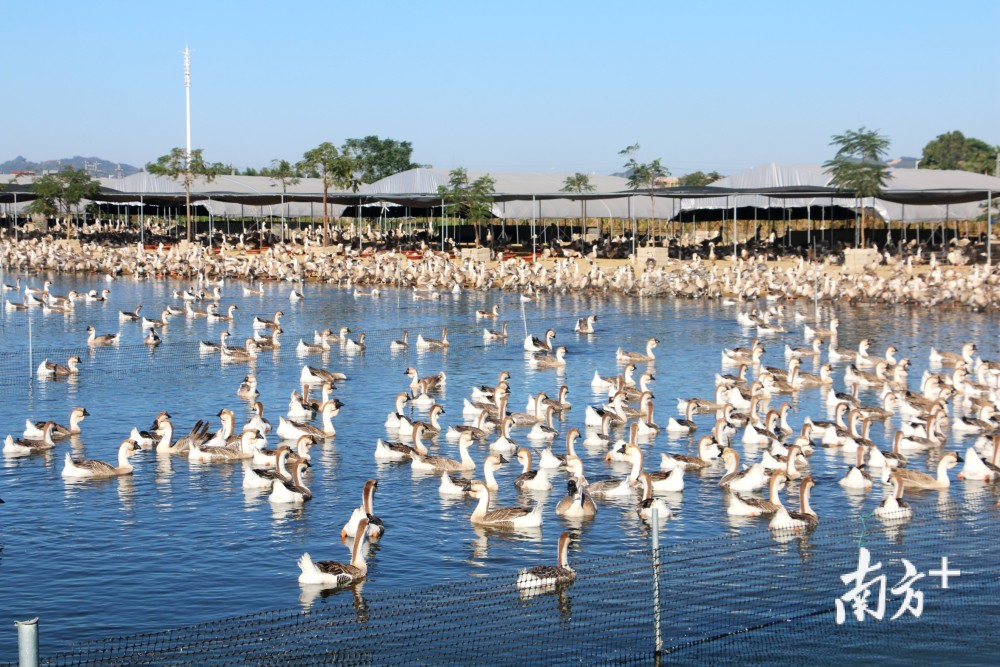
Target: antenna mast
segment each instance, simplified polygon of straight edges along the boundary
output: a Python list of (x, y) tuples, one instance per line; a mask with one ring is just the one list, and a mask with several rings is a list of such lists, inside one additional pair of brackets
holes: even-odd
[(186, 45), (184, 52), (184, 75), (186, 98), (186, 158), (189, 163), (191, 156), (191, 122), (190, 99), (190, 86), (191, 82), (190, 69), (190, 51)]

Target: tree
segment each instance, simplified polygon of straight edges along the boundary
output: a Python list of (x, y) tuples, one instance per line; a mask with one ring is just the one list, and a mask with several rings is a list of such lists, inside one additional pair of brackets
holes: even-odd
[(354, 138), (346, 140), (341, 150), (343, 153), (355, 156), (357, 170), (360, 171), (360, 180), (365, 183), (370, 183), (400, 172), (422, 166), (411, 161), (412, 149), (411, 143), (407, 141), (398, 141), (391, 139), (381, 139), (373, 134), (360, 139)]
[[(67, 222), (72, 208), (85, 199), (94, 199), (98, 196), (100, 189), (99, 183), (84, 170), (69, 166), (55, 174), (46, 174), (36, 180), (29, 188), (37, 197), (27, 209), (32, 213), (38, 213), (51, 217), (63, 215)], [(67, 239), (73, 227), (67, 224)]]
[(664, 178), (670, 175), (669, 170), (661, 164), (660, 157), (648, 163), (639, 163), (635, 157), (641, 146), (637, 143), (627, 147), (619, 152), (621, 156), (629, 158), (624, 166), (628, 175), (628, 187), (633, 190), (646, 189), (649, 195), (651, 204), (650, 230), (652, 228), (655, 217), (655, 200), (653, 189), (659, 187), (659, 179)]
[[(849, 130), (843, 134), (832, 136), (831, 146), (838, 146), (838, 150), (834, 158), (824, 163), (825, 171), (832, 176), (830, 183), (843, 192), (852, 193), (858, 200), (858, 211), (862, 206), (862, 199), (869, 197), (875, 197), (885, 185), (890, 173), (885, 161), (890, 141), (876, 130), (868, 130), (863, 127), (858, 130)], [(864, 245), (864, 222), (862, 218), (860, 229), (860, 245)], [(856, 246), (858, 242), (858, 235), (856, 231)]]
[[(561, 188), (561, 192), (574, 192), (579, 193), (595, 191), (595, 187), (591, 184), (587, 175), (578, 172), (573, 175), (566, 177), (563, 188)], [(586, 199), (581, 197), (581, 209), (582, 223), (585, 230), (587, 218), (586, 213)]]
[(329, 244), (329, 230), (328, 191), (333, 186), (345, 188), (351, 185), (353, 178), (354, 165), (349, 156), (341, 154), (332, 142), (324, 142), (315, 148), (305, 152), (302, 159), (297, 166), (306, 176), (321, 178), (323, 183), (323, 213), (324, 245)]
[(282, 193), (287, 193), (287, 186), (298, 184), (300, 180), (293, 166), (287, 160), (281, 159), (274, 159), (271, 161), (272, 167), (269, 169), (262, 169), (260, 174), (269, 177), (275, 182), (275, 186), (280, 184), (282, 189)]
[(991, 174), (996, 170), (997, 156), (1000, 151), (1000, 147), (991, 145), (979, 139), (964, 136), (960, 131), (953, 131), (939, 135), (925, 146), (919, 163), (921, 168), (934, 169), (960, 170), (986, 174)]
[(724, 178), (718, 171), (712, 171), (707, 174), (701, 171), (696, 171), (682, 176), (678, 178), (677, 185), (681, 187), (699, 187), (708, 185)]
[(146, 169), (149, 173), (165, 176), (183, 183), (185, 190), (186, 237), (189, 242), (192, 238), (191, 203), (190, 190), (195, 178), (199, 176), (203, 178), (208, 182), (212, 182), (219, 173), (218, 163), (210, 164), (205, 161), (202, 149), (194, 149), (189, 156), (184, 148), (174, 147), (169, 154), (161, 156), (156, 162), (147, 164)]
[(474, 226), (476, 248), (481, 247), (479, 225), (482, 218), (491, 218), (495, 180), (488, 173), (470, 183), (468, 174), (465, 168), (459, 167), (449, 172), (449, 186), (438, 186), (438, 193), (448, 206), (452, 206), (456, 214), (472, 221)]

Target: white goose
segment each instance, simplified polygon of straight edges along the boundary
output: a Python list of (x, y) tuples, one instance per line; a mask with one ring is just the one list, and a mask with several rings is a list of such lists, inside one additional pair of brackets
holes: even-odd
[(341, 531), (341, 537), (342, 541), (349, 537), (355, 537), (362, 520), (367, 519), (369, 536), (372, 540), (378, 540), (384, 534), (384, 524), (374, 513), (373, 506), (375, 493), (378, 489), (378, 480), (370, 479), (365, 482), (363, 489), (363, 498), (361, 506), (354, 509), (350, 518)]
[(331, 561), (323, 561), (313, 562), (308, 552), (299, 558), (298, 564), (301, 572), (298, 579), (300, 584), (321, 586), (337, 588), (356, 584), (366, 578), (367, 574), (366, 550), (369, 538), (368, 519), (362, 519), (359, 523), (352, 549), (352, 559), (348, 564)]
[(542, 503), (537, 503), (531, 511), (521, 507), (504, 507), (490, 510), (492, 492), (484, 483), (478, 480), (472, 480), (472, 492), (479, 501), (470, 517), (471, 523), (507, 528), (535, 528), (540, 526), (542, 522)]
[(653, 350), (658, 344), (658, 339), (650, 338), (647, 341), (645, 353), (624, 351), (620, 347), (616, 352), (616, 357), (617, 361), (634, 363), (643, 362), (651, 362), (655, 361), (655, 357)]
[(336, 435), (336, 430), (331, 419), (338, 415), (343, 403), (335, 398), (324, 403), (321, 409), (322, 419), (322, 428), (307, 423), (287, 420), (283, 416), (279, 416), (279, 423), (276, 433), (281, 439), (294, 440), (301, 436), (306, 435), (322, 440)]
[[(451, 477), (447, 472), (442, 472), (439, 488), (439, 493), (443, 495), (456, 496), (468, 496), (473, 497), (472, 480)], [(497, 491), (499, 487), (494, 474), (497, 469), (509, 461), (501, 455), (494, 453), (487, 456), (483, 464), (484, 482), (491, 491)]]
[(122, 441), (118, 451), (118, 466), (103, 461), (82, 459), (74, 460), (69, 452), (66, 453), (65, 464), (61, 474), (64, 479), (102, 479), (120, 476), (132, 473), (133, 469), (128, 457), (139, 450), (139, 446), (129, 438)]
[(556, 587), (569, 585), (575, 580), (576, 574), (568, 562), (568, 548), (570, 540), (570, 532), (563, 532), (560, 537), (557, 544), (557, 560), (555, 566), (538, 566), (522, 569), (518, 575), (516, 586), (522, 593), (548, 589)]

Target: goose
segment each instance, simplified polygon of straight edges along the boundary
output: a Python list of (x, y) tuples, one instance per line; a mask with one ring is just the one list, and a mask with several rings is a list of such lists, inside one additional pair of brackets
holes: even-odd
[(87, 343), (89, 347), (102, 346), (107, 346), (118, 345), (120, 338), (120, 333), (97, 335), (96, 330), (93, 325), (87, 326), (88, 338)]
[(144, 344), (151, 347), (155, 347), (161, 344), (162, 340), (160, 336), (156, 333), (155, 329), (150, 329), (144, 338)]
[(1000, 440), (1000, 436), (994, 436), (992, 461), (984, 461), (976, 451), (974, 447), (967, 447), (964, 465), (957, 477), (961, 480), (971, 480), (987, 482), (997, 481), (1000, 477), (1000, 446), (996, 446)]
[(442, 335), (440, 339), (429, 338), (425, 338), (420, 334), (418, 334), (416, 345), (417, 350), (444, 350), (450, 345), (447, 339), (448, 327), (442, 327)]
[(596, 390), (615, 390), (615, 393), (621, 390), (618, 386), (619, 377), (623, 380), (622, 384), (627, 385), (636, 383), (632, 378), (637, 366), (633, 363), (627, 363), (624, 367), (621, 376), (602, 376), (595, 370), (594, 375), (591, 381), (591, 387)]
[(620, 347), (616, 352), (616, 360), (623, 363), (626, 362), (634, 363), (643, 362), (651, 362), (656, 360), (652, 350), (658, 345), (658, 339), (652, 338), (648, 338), (646, 345), (646, 349), (645, 353), (624, 351)]
[(358, 334), (357, 339), (352, 339), (348, 338), (344, 345), (344, 349), (348, 352), (354, 353), (363, 352), (366, 350), (366, 342), (365, 344), (366, 333), (362, 332)]
[(415, 424), (420, 423), (424, 425), (424, 433), (432, 437), (441, 433), (442, 429), (439, 419), (440, 415), (446, 413), (443, 406), (435, 403), (429, 407), (428, 422), (411, 421), (407, 416), (400, 416), (399, 421), (399, 430), (410, 431)]
[(74, 460), (69, 452), (66, 453), (65, 462), (61, 475), (65, 479), (100, 479), (120, 476), (132, 473), (133, 467), (128, 459), (132, 454), (140, 449), (137, 443), (128, 438), (120, 444), (118, 452), (118, 466), (103, 461), (82, 459)]
[(308, 343), (304, 340), (300, 338), (298, 345), (296, 347), (296, 352), (298, 355), (319, 354), (326, 354), (332, 349), (328, 341), (329, 329), (325, 329), (318, 334), (320, 339), (318, 343)]
[(54, 422), (48, 422), (43, 426), (42, 433), (42, 438), (38, 439), (20, 438), (22, 439), (14, 439), (12, 435), (8, 435), (4, 442), (3, 452), (6, 454), (19, 455), (25, 455), (43, 452), (54, 448), (55, 444), (52, 438), (52, 431), (55, 426)]
[(645, 415), (639, 415), (635, 424), (636, 426), (638, 435), (647, 436), (655, 436), (661, 429), (659, 425), (654, 422), (654, 404), (650, 400), (646, 405)]
[(537, 490), (546, 491), (552, 488), (546, 469), (532, 470), (532, 464), (533, 458), (530, 450), (521, 446), (516, 451), (516, 456), (517, 460), (522, 466), (522, 473), (515, 479), (514, 486), (519, 490)]
[(300, 383), (310, 385), (329, 383), (335, 387), (338, 382), (346, 381), (347, 377), (344, 373), (338, 372), (333, 372), (322, 368), (304, 365), (299, 378)]
[(303, 292), (302, 292), (294, 288), (289, 292), (289, 300), (293, 303), (299, 302), (305, 299)]
[(3, 284), (2, 289), (3, 292), (13, 291), (14, 292), (20, 292), (20, 283), (21, 279), (18, 277), (13, 285), (9, 284)]
[[(656, 471), (648, 473), (653, 490), (660, 492), (678, 493), (684, 490), (684, 477), (685, 467), (678, 466), (668, 471)], [(625, 448), (633, 450), (630, 460), (634, 463), (637, 461), (640, 472), (644, 463), (644, 453), (638, 446), (634, 444), (634, 436), (632, 436), (632, 442)]]
[(786, 344), (784, 351), (784, 355), (786, 359), (814, 358), (821, 356), (821, 349), (822, 341), (818, 338), (814, 338), (811, 347), (792, 347)]
[(460, 438), (458, 444), (460, 455), (460, 460), (451, 459), (443, 456), (423, 455), (415, 453), (411, 455), (411, 465), (414, 470), (447, 471), (475, 470), (476, 466), (468, 451), (473, 441), (470, 434), (464, 433)]
[(96, 290), (91, 290), (84, 296), (84, 300), (90, 302), (106, 302), (110, 295), (110, 290), (106, 288), (99, 292)]
[(698, 470), (710, 467), (719, 455), (718, 447), (711, 436), (707, 435), (700, 438), (698, 444), (698, 456), (692, 456), (679, 454), (661, 453), (661, 459), (660, 470), (667, 471), (679, 467), (685, 470)]
[(873, 468), (893, 468), (903, 466), (905, 467), (907, 463), (907, 457), (901, 453), (901, 442), (904, 437), (902, 430), (898, 430), (894, 436), (892, 449), (887, 451), (880, 450), (876, 447), (867, 448), (869, 466)]
[(937, 365), (954, 366), (960, 362), (964, 362), (968, 368), (974, 367), (974, 359), (973, 355), (978, 351), (975, 343), (964, 343), (960, 354), (947, 351), (939, 351), (935, 348), (931, 347), (929, 355), (930, 364)]
[(250, 286), (244, 285), (242, 289), (244, 296), (264, 295), (264, 289), (262, 284), (258, 284), (257, 287)]
[[(444, 495), (473, 497), (472, 480), (452, 478), (447, 472), (442, 472), (439, 488), (439, 493)], [(484, 482), (491, 491), (497, 491), (499, 487), (495, 477), (494, 473), (500, 466), (510, 462), (500, 454), (494, 453), (487, 456), (483, 464)]]
[(907, 520), (912, 516), (913, 511), (909, 504), (903, 500), (903, 496), (905, 484), (903, 480), (898, 474), (899, 470), (895, 470), (890, 473), (889, 479), (892, 486), (892, 494), (885, 494), (883, 499), (873, 511), (874, 515), (886, 520)]
[(846, 350), (837, 350), (835, 346), (835, 340), (831, 339), (828, 352), (828, 359), (831, 363), (840, 361), (851, 362), (856, 364), (859, 358), (867, 357), (867, 351), (870, 345), (869, 339), (862, 339), (859, 343), (857, 352)]
[(271, 331), (270, 334), (264, 335), (258, 330), (253, 330), (253, 338), (257, 346), (259, 351), (263, 351), (270, 350), (275, 351), (281, 348), (280, 336), (284, 331), (280, 328)]
[(366, 297), (371, 298), (379, 298), (381, 293), (381, 292), (377, 287), (369, 291), (366, 291), (355, 289), (353, 295), (356, 298)]
[(401, 392), (396, 395), (394, 402), (394, 411), (388, 414), (384, 426), (390, 430), (399, 430), (402, 426), (405, 419), (408, 423), (408, 419), (403, 415), (403, 410), (406, 404), (410, 399), (408, 392)]
[(977, 417), (972, 417), (964, 416), (956, 419), (951, 423), (952, 432), (992, 434), (1000, 427), (997, 422), (993, 420), (996, 413), (994, 406), (990, 403), (986, 403), (979, 407)]
[(377, 440), (374, 456), (377, 461), (403, 461), (410, 460), (414, 454), (427, 455), (429, 452), (422, 442), (423, 429), (424, 427), (422, 423), (417, 423), (413, 428), (411, 435), (413, 444), (407, 445), (401, 442)]
[(547, 353), (553, 351), (552, 339), (556, 338), (556, 333), (554, 329), (547, 329), (543, 340), (529, 334), (526, 338), (523, 347), (525, 351), (534, 353), (543, 352)]
[(661, 521), (673, 518), (673, 514), (662, 499), (653, 497), (653, 484), (649, 473), (644, 472), (639, 475), (639, 481), (642, 495), (641, 499), (636, 506), (636, 513), (642, 519), (648, 521), (652, 520), (652, 513), (655, 507), (659, 519)]
[[(473, 425), (450, 425), (445, 433), (448, 440), (458, 440), (463, 432), (467, 432), (472, 436), (474, 440), (484, 440), (489, 434), (486, 425), (486, 415), (485, 411), (480, 411), (476, 417)], [(494, 426), (491, 421), (490, 428)]]
[(494, 304), (490, 311), (480, 310), (475, 310), (475, 316), (477, 320), (484, 319), (497, 319), (499, 316), (500, 309), (498, 304)]
[(254, 400), (259, 396), (259, 392), (257, 389), (257, 381), (255, 375), (251, 374), (247, 374), (237, 389), (236, 393), (238, 397), (244, 400)]
[(254, 401), (251, 407), (251, 411), (253, 415), (244, 426), (243, 430), (253, 429), (259, 431), (263, 434), (269, 434), (272, 429), (272, 425), (264, 416), (264, 410), (262, 402), (258, 401)]
[(729, 389), (722, 385), (716, 387), (714, 400), (699, 398), (677, 399), (677, 409), (680, 414), (685, 414), (689, 420), (691, 415), (697, 413), (702, 413), (715, 412), (723, 409), (727, 402), (725, 399), (728, 393)]
[(937, 465), (937, 472), (936, 476), (920, 471), (904, 468), (897, 468), (892, 471), (903, 483), (906, 487), (914, 489), (944, 489), (950, 487), (950, 482), (947, 471), (964, 460), (955, 452), (949, 451), (942, 455)]
[(591, 495), (596, 498), (622, 497), (632, 495), (635, 486), (642, 469), (642, 453), (638, 447), (627, 445), (625, 453), (632, 465), (631, 471), (626, 478), (619, 480), (601, 480), (588, 485), (588, 489)]
[(589, 518), (595, 516), (597, 512), (597, 506), (590, 494), (587, 484), (583, 478), (578, 476), (571, 476), (567, 481), (567, 495), (558, 502), (555, 512), (559, 516), (570, 518)]
[(838, 334), (839, 322), (839, 318), (831, 318), (830, 329), (815, 328), (805, 325), (804, 328), (804, 335), (807, 341), (813, 338), (818, 338), (822, 339), (827, 338), (831, 338), (836, 339)]
[(554, 351), (554, 354), (538, 353), (534, 354), (529, 360), (530, 364), (539, 369), (565, 368), (566, 364), (565, 354), (568, 352), (564, 346), (557, 346)]
[[(279, 458), (283, 446), (288, 451), (285, 464), (300, 460), (311, 461), (309, 450), (317, 441), (311, 436), (301, 435), (295, 442), (294, 447), (286, 444), (273, 449), (254, 447), (252, 454), (253, 465), (270, 468), (278, 468), (283, 464)], [(288, 479), (287, 470), (283, 478)]]
[(233, 363), (250, 363), (255, 361), (258, 355), (256, 341), (252, 338), (246, 338), (243, 348), (235, 347), (224, 347), (220, 350), (222, 361)]
[(494, 342), (498, 341), (503, 342), (507, 341), (508, 334), (507, 332), (508, 324), (506, 321), (500, 323), (500, 330), (493, 330), (484, 328), (483, 333), (483, 339), (487, 342)]
[(264, 436), (256, 431), (244, 431), (235, 442), (222, 444), (212, 444), (219, 441), (214, 437), (206, 443), (192, 441), (188, 449), (188, 459), (197, 462), (227, 462), (248, 459), (252, 459), (256, 443)]
[(472, 480), (472, 492), (479, 502), (470, 517), (471, 522), (475, 524), (501, 527), (506, 528), (535, 528), (540, 526), (542, 522), (542, 503), (537, 503), (531, 511), (521, 507), (505, 507), (489, 510), (492, 498), (492, 492), (481, 480)]
[(767, 349), (759, 345), (756, 340), (751, 348), (733, 348), (735, 349), (723, 348), (722, 353), (721, 360), (724, 365), (735, 365), (739, 366), (744, 365), (756, 367), (759, 365), (764, 353)]
[(561, 534), (557, 543), (557, 558), (555, 566), (545, 565), (536, 566), (520, 570), (515, 586), (522, 592), (528, 592), (569, 585), (575, 580), (576, 574), (568, 562), (568, 548), (571, 536), (568, 531)]
[(256, 468), (248, 461), (243, 461), (243, 488), (250, 489), (272, 490), (274, 482), (278, 480), (289, 480), (290, 476), (285, 467), (287, 457), (284, 451), (289, 449), (287, 445), (282, 445), (276, 452), (276, 459), (277, 463), (275, 468)]
[(79, 356), (73, 355), (68, 358), (65, 366), (45, 359), (41, 363), (37, 369), (36, 374), (39, 379), (55, 379), (72, 377), (76, 377), (79, 373), (79, 365), (83, 362)]
[(727, 513), (732, 516), (756, 516), (771, 515), (777, 512), (781, 504), (779, 493), (786, 481), (785, 472), (776, 469), (771, 475), (768, 481), (768, 500), (755, 497), (744, 496), (737, 492), (729, 493), (729, 502), (727, 506)]
[(568, 430), (566, 434), (566, 455), (557, 455), (552, 452), (551, 448), (546, 448), (540, 452), (539, 465), (540, 468), (558, 468), (564, 466), (569, 456), (575, 456), (574, 443), (580, 436), (580, 432), (578, 428), (573, 427)]
[(870, 490), (873, 484), (871, 476), (864, 469), (864, 464), (866, 448), (862, 447), (858, 447), (856, 464), (850, 467), (846, 475), (838, 481), (841, 486), (848, 489)]
[(377, 540), (384, 534), (384, 524), (374, 513), (373, 508), (374, 496), (378, 488), (378, 480), (370, 479), (364, 483), (362, 504), (353, 510), (352, 515), (341, 531), (341, 538), (343, 542), (349, 537), (355, 537), (359, 528), (362, 519), (367, 519), (368, 523), (367, 527), (370, 539)]
[(218, 344), (210, 341), (200, 341), (199, 346), (199, 351), (203, 353), (217, 353), (228, 347), (226, 341), (231, 335), (230, 331), (225, 331), (220, 332), (220, 340)]
[(141, 316), (141, 328), (144, 329), (166, 328), (170, 314), (167, 310), (162, 311), (160, 319), (149, 319)]
[(20, 303), (7, 299), (5, 302), (5, 310), (9, 312), (26, 311), (29, 307), (29, 296), (26, 294), (22, 296), (22, 300)]
[(275, 433), (282, 439), (293, 440), (305, 435), (321, 440), (328, 439), (336, 434), (336, 430), (331, 419), (338, 415), (343, 403), (337, 399), (332, 399), (324, 403), (321, 409), (322, 421), (322, 427), (317, 427), (307, 423), (287, 420), (283, 416), (279, 416), (279, 423)]
[(691, 419), (692, 415), (696, 408), (697, 404), (693, 401), (689, 401), (686, 406), (685, 415), (684, 419), (677, 419), (669, 416), (666, 428), (667, 433), (682, 434), (691, 433), (697, 429), (697, 424)]
[(780, 496), (776, 493), (779, 506), (769, 524), (769, 530), (774, 531), (791, 531), (812, 530), (819, 524), (818, 516), (810, 505), (810, 490), (815, 485), (815, 481), (810, 475), (802, 479), (800, 490), (800, 510), (789, 512), (780, 501)]
[(204, 446), (212, 437), (208, 430), (209, 425), (207, 421), (199, 420), (191, 430), (188, 435), (173, 442), (174, 427), (170, 419), (166, 418), (158, 422), (156, 432), (159, 439), (155, 446), (156, 453), (181, 454), (187, 454), (193, 442), (197, 446)]
[(365, 554), (369, 538), (368, 518), (364, 518), (359, 521), (352, 549), (352, 557), (350, 563), (342, 563), (331, 561), (323, 561), (313, 562), (308, 552), (304, 553), (297, 561), (301, 572), (298, 578), (299, 584), (338, 588), (353, 585), (364, 580), (367, 575), (367, 564)]
[(584, 446), (598, 448), (604, 450), (608, 449), (614, 442), (610, 434), (612, 419), (611, 414), (606, 414), (602, 416), (599, 430), (589, 430), (587, 435), (583, 442)]
[(602, 424), (605, 415), (610, 416), (612, 425), (624, 424), (626, 420), (624, 409), (625, 396), (620, 391), (614, 398), (609, 406), (595, 408), (591, 406), (585, 407), (585, 426), (598, 426)]
[[(338, 333), (332, 333), (331, 328), (324, 329), (327, 341), (331, 343), (345, 344), (348, 339), (348, 334), (353, 332), (349, 327), (343, 326), (338, 330)], [(322, 332), (320, 333), (314, 333), (314, 343), (319, 343)]]
[(797, 367), (796, 370), (797, 388), (807, 388), (829, 386), (833, 385), (832, 368), (829, 364), (822, 364), (819, 369), (819, 374), (803, 372)]
[(427, 391), (435, 391), (443, 388), (446, 383), (446, 374), (442, 371), (436, 374), (423, 377), (420, 377), (417, 368), (410, 367), (405, 370), (403, 374), (411, 378), (410, 387), (411, 395), (416, 396), (422, 388)]
[(399, 340), (394, 340), (390, 342), (390, 350), (395, 352), (404, 351), (409, 348), (408, 337), (408, 331), (404, 330), (402, 334), (402, 338)]
[(721, 455), (726, 467), (726, 473), (720, 481), (718, 486), (734, 491), (752, 491), (763, 487), (766, 483), (765, 471), (761, 463), (755, 463), (745, 470), (740, 470), (740, 456), (734, 449), (727, 447)]
[(252, 321), (252, 328), (255, 329), (273, 329), (272, 330), (280, 328), (280, 321), (284, 314), (281, 310), (275, 312), (273, 319), (265, 319), (255, 315)]
[(25, 428), (22, 435), (24, 439), (35, 440), (40, 440), (44, 439), (44, 431), (47, 424), (52, 424), (51, 433), (51, 439), (56, 440), (64, 439), (74, 435), (79, 435), (81, 431), (79, 425), (90, 414), (84, 407), (76, 407), (71, 410), (69, 418), (68, 426), (63, 425), (53, 422), (33, 422), (27, 419), (25, 423)]
[(595, 333), (595, 329), (594, 324), (598, 318), (596, 314), (591, 314), (583, 318), (579, 318), (576, 323), (575, 328), (575, 332), (585, 334), (591, 334)]
[(119, 322), (138, 321), (140, 317), (139, 312), (142, 306), (140, 304), (135, 307), (134, 311), (119, 311)]
[[(290, 480), (276, 480), (269, 496), (269, 501), (278, 504), (300, 504), (312, 499), (312, 494), (308, 487), (301, 481), (301, 468), (310, 466), (308, 461), (301, 459), (290, 463), (288, 468)], [(365, 525), (363, 529), (359, 523), (358, 530), (359, 535), (368, 532)]]
[[(554, 440), (558, 432), (553, 423), (554, 408), (551, 406), (546, 406), (544, 419), (540, 422), (536, 422), (526, 436), (527, 440), (538, 441), (550, 441)], [(569, 438), (569, 434), (573, 432), (572, 428), (567, 434), (567, 438)], [(576, 430), (576, 436), (579, 437), (579, 430)], [(563, 464), (560, 461), (557, 466)], [(551, 454), (551, 450), (547, 450)]]
[(887, 383), (889, 379), (885, 376), (886, 362), (879, 362), (875, 367), (875, 372), (873, 373), (861, 370), (854, 364), (849, 365), (845, 371), (845, 375), (844, 379), (846, 384), (858, 384), (865, 387), (881, 387)]

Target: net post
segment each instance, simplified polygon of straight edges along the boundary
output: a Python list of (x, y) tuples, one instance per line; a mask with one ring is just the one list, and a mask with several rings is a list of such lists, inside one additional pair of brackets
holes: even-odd
[(655, 639), (655, 651), (654, 656), (655, 664), (659, 665), (662, 658), (663, 649), (662, 642), (660, 611), (660, 558), (659, 535), (659, 519), (657, 507), (651, 507), (652, 543), (653, 585), (653, 604)]
[(38, 657), (38, 622), (39, 618), (37, 617), (23, 621), (14, 621), (17, 627), (18, 637), (18, 643), (19, 667), (38, 667), (39, 662)]

